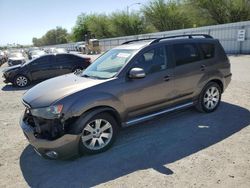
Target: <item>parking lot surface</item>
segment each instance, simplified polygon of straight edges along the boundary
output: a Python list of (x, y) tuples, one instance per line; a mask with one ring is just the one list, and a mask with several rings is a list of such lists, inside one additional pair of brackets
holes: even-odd
[(221, 105), (216, 112), (208, 114), (200, 113), (191, 108), (181, 112), (171, 114), (122, 130), (115, 144), (109, 151), (96, 155), (83, 157), (68, 161), (56, 161), (46, 160), (38, 156), (26, 140), (18, 124), (19, 119), (24, 108), (21, 102), (21, 98), (26, 89), (15, 88), (10, 85), (5, 85), (0, 78), (0, 163), (0, 187), (58, 187), (123, 187), (228, 187), (250, 187), (250, 80), (250, 56), (230, 56), (233, 76), (232, 81), (223, 96)]

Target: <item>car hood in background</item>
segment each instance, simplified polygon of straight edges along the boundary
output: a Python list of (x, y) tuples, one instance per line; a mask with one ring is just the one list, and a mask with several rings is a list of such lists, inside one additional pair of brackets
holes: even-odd
[(21, 64), (17, 65), (16, 65), (9, 67), (5, 68), (3, 71), (3, 72), (7, 72), (19, 69), (21, 66)]
[(109, 80), (102, 80), (87, 78), (75, 75), (76, 74), (68, 74), (66, 75), (65, 75), (50, 79), (39, 84), (35, 86), (29, 90), (24, 94), (23, 99), (24, 102), (29, 104), (32, 108), (38, 108), (50, 106), (51, 104), (60, 99), (71, 94), (79, 91), (107, 81)]

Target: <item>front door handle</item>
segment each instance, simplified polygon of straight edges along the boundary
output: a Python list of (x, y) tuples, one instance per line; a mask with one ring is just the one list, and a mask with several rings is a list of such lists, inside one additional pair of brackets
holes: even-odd
[(169, 81), (170, 80), (170, 76), (168, 75), (164, 77), (164, 81)]

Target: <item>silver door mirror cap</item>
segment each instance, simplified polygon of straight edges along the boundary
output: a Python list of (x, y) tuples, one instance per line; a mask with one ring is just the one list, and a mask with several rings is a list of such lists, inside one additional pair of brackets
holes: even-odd
[(140, 79), (145, 77), (146, 75), (145, 71), (144, 70), (144, 69), (136, 67), (134, 68), (132, 68), (129, 72), (129, 78), (134, 79)]

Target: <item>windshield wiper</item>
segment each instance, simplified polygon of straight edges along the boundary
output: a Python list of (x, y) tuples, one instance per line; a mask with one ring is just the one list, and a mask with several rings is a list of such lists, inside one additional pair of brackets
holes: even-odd
[(82, 76), (82, 77), (86, 77), (87, 78), (91, 76), (85, 74), (83, 75)]
[(101, 79), (106, 79), (108, 78), (104, 78), (96, 76), (83, 74), (82, 77), (88, 78)]

